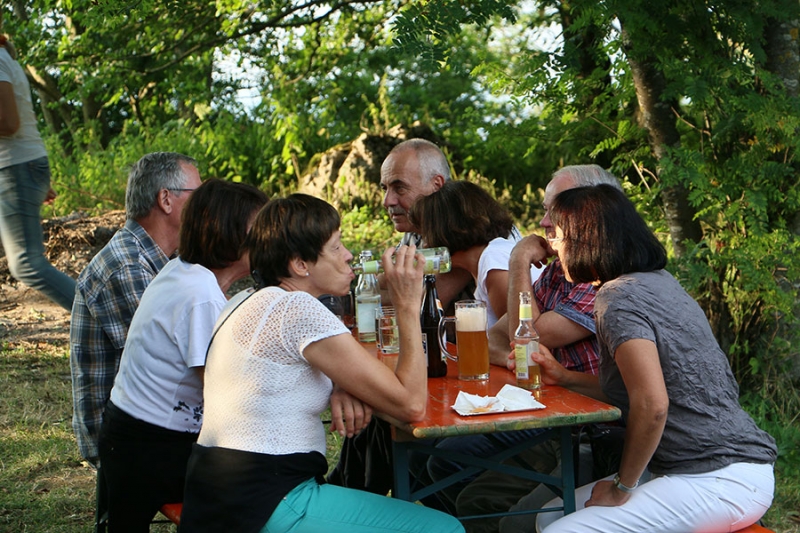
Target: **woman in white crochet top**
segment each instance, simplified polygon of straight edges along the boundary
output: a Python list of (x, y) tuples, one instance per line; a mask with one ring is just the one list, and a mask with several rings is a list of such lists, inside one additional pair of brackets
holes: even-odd
[(316, 299), (322, 294), (345, 295), (354, 276), (349, 264), (353, 255), (342, 245), (338, 212), (329, 204), (309, 195), (296, 194), (269, 202), (257, 216), (246, 244), (254, 274), (262, 288), (252, 295), (237, 295), (222, 312), (206, 363), (204, 423), (189, 462), (181, 528), (184, 532), (225, 531), (250, 532), (350, 532), (369, 531), (428, 532), (463, 532), (463, 526), (453, 517), (415, 504), (324, 483), (326, 440), (320, 414), (327, 409), (333, 388), (342, 390), (332, 409), (332, 429), (351, 435), (367, 425), (373, 408), (406, 422), (423, 418), (427, 399), (426, 361), (422, 349), (419, 310), (422, 294), (423, 261), (415, 262), (415, 247), (388, 248), (383, 255), (386, 280), (398, 315), (401, 354), (394, 374), (370, 352), (363, 348), (340, 321)]

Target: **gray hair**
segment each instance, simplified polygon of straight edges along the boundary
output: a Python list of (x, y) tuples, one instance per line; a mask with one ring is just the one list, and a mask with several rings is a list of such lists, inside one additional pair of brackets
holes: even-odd
[(185, 188), (187, 177), (181, 164), (197, 166), (196, 160), (188, 156), (171, 152), (156, 152), (145, 155), (131, 167), (128, 178), (126, 192), (126, 218), (136, 220), (146, 216), (155, 205), (157, 196), (162, 189), (176, 189)]
[(391, 151), (387, 159), (391, 156), (404, 151), (414, 151), (417, 157), (420, 176), (425, 184), (437, 175), (442, 175), (447, 182), (451, 177), (450, 166), (445, 155), (437, 145), (430, 141), (420, 138), (414, 138), (402, 142), (395, 146)]
[(552, 179), (564, 175), (569, 175), (573, 181), (575, 187), (596, 186), (602, 184), (607, 184), (619, 190), (623, 190), (619, 181), (615, 176), (598, 165), (594, 164), (585, 164), (583, 165), (574, 165), (566, 166), (558, 170), (553, 174)]

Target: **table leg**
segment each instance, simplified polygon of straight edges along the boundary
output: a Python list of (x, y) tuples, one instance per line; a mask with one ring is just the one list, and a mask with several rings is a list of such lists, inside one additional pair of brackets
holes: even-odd
[(408, 501), (410, 500), (410, 481), (408, 448), (404, 442), (399, 442), (393, 439), (392, 442), (393, 453), (394, 485), (392, 497)]
[(565, 426), (560, 429), (562, 473), (562, 480), (564, 515), (569, 514), (576, 511), (575, 492), (575, 471), (572, 434), (570, 426)]

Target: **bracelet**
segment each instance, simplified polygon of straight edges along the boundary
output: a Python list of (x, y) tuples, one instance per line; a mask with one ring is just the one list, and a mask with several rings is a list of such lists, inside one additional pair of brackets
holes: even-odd
[(628, 494), (632, 493), (637, 488), (639, 483), (638, 480), (631, 488), (621, 483), (619, 474), (617, 474), (613, 481), (613, 485), (618, 489), (623, 492)]

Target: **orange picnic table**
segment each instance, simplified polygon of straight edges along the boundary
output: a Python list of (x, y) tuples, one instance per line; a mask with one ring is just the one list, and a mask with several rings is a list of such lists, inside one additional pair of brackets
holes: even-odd
[[(394, 485), (393, 496), (410, 501), (416, 501), (483, 470), (494, 470), (545, 483), (564, 498), (563, 509), (565, 513), (575, 512), (575, 486), (572, 429), (586, 424), (614, 421), (620, 418), (622, 412), (618, 408), (558, 386), (546, 386), (534, 393), (536, 399), (544, 405), (545, 409), (462, 416), (452, 408), (459, 391), (485, 396), (495, 396), (505, 384), (516, 385), (515, 375), (503, 367), (491, 366), (489, 379), (485, 381), (463, 381), (458, 379), (456, 364), (448, 360), (448, 372), (446, 377), (428, 379), (429, 397), (425, 419), (421, 422), (405, 423), (383, 414), (377, 414), (392, 425)], [(530, 429), (541, 429), (542, 433), (528, 441), (506, 449), (487, 459), (448, 452), (444, 453), (435, 447), (436, 438), (486, 434)], [(444, 456), (465, 466), (463, 470), (426, 487), (412, 492), (408, 456), (413, 451), (435, 456)], [(502, 462), (525, 450), (557, 436), (561, 445), (562, 467), (560, 478), (533, 471), (527, 468), (510, 466)], [(390, 367), (394, 357), (378, 353)], [(541, 511), (557, 510), (562, 508), (548, 508)]]

